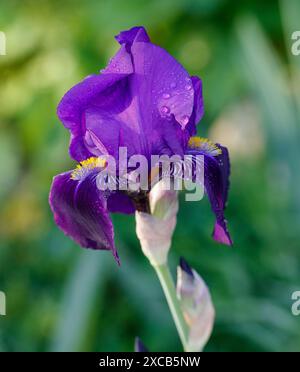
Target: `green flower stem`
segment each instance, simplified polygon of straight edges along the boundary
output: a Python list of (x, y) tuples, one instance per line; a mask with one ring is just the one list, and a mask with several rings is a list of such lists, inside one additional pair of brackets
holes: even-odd
[(187, 346), (188, 328), (183, 316), (178, 298), (177, 297), (175, 288), (174, 284), (169, 268), (167, 264), (157, 266), (153, 266), (156, 272), (159, 279), (165, 295), (171, 313), (179, 335), (184, 351), (187, 351)]

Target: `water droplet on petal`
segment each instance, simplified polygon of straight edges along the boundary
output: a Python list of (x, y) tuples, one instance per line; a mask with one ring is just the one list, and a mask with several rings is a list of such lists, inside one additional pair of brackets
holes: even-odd
[(165, 106), (162, 106), (161, 111), (163, 114), (168, 114), (170, 111), (169, 107)]
[(192, 89), (192, 85), (189, 84), (185, 86), (185, 90), (190, 91)]
[(168, 93), (164, 93), (163, 96), (164, 99), (166, 99), (170, 98), (170, 94)]
[(170, 86), (172, 89), (176, 88), (176, 83), (174, 82), (173, 81), (170, 85)]

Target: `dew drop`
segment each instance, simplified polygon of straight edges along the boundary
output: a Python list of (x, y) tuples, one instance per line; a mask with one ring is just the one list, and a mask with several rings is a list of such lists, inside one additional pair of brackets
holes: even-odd
[(169, 107), (165, 106), (162, 106), (161, 111), (163, 114), (168, 114), (170, 111)]
[(170, 86), (172, 89), (176, 88), (176, 83), (174, 82), (173, 81), (170, 85)]
[(192, 85), (189, 84), (185, 86), (185, 90), (188, 91), (190, 91), (192, 89)]
[(169, 99), (170, 98), (170, 94), (169, 93), (165, 93), (161, 96), (165, 99)]

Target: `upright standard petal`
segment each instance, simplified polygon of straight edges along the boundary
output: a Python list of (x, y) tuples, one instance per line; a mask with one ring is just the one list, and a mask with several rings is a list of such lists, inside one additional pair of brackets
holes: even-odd
[(224, 211), (226, 207), (229, 184), (230, 166), (228, 151), (226, 148), (218, 144), (214, 144), (208, 140), (198, 137), (194, 137), (190, 139), (188, 148), (185, 154), (192, 155), (204, 155), (204, 179), (205, 189), (209, 198), (212, 209), (216, 217), (215, 228), (214, 226), (213, 237), (218, 242), (228, 245), (232, 245), (232, 241), (227, 228), (227, 222), (224, 216)]
[[(112, 146), (114, 151), (116, 146), (115, 140), (113, 143), (109, 143), (110, 137), (106, 142), (102, 143), (100, 138), (96, 144), (93, 140), (94, 118), (90, 119), (92, 109), (104, 112), (110, 112), (123, 111), (128, 101), (127, 77), (133, 72), (133, 68), (130, 55), (126, 50), (125, 46), (122, 46), (117, 54), (110, 62), (102, 74), (89, 76), (69, 90), (64, 96), (60, 102), (57, 109), (57, 115), (65, 127), (70, 130), (71, 136), (70, 148), (69, 150), (71, 157), (77, 161), (82, 161), (93, 155), (99, 156), (103, 153), (110, 153)], [(103, 132), (103, 129), (110, 130), (109, 123), (104, 129), (103, 124), (99, 123), (99, 130)], [(89, 119), (91, 122), (90, 127), (86, 126)]]
[(140, 26), (136, 26), (128, 30), (120, 32), (115, 38), (121, 45), (124, 44), (130, 50), (131, 45), (135, 42), (150, 42), (150, 39), (144, 27)]
[(186, 127), (190, 135), (191, 136), (192, 136), (196, 135), (197, 131), (197, 125), (202, 118), (204, 113), (204, 106), (202, 88), (202, 82), (200, 78), (196, 76), (192, 76), (191, 79), (193, 85), (194, 93), (194, 106), (192, 115), (190, 118), (189, 122)]
[(151, 154), (175, 154), (183, 155), (187, 142), (191, 134), (195, 132), (195, 126), (203, 111), (201, 81), (195, 77), (191, 78), (182, 66), (163, 49), (151, 43), (145, 29), (141, 27), (137, 27), (121, 32), (116, 38), (121, 45), (120, 49), (100, 75), (94, 75), (87, 78), (70, 90), (63, 98), (58, 108), (58, 116), (63, 123), (71, 132), (70, 154), (75, 160), (80, 161), (90, 156), (99, 156), (103, 154), (109, 154), (117, 157), (120, 145), (128, 148), (128, 156), (135, 154), (142, 154), (149, 158)]
[[(88, 131), (92, 133), (92, 141), (99, 148), (101, 144), (112, 143), (114, 148), (116, 142), (121, 146), (126, 146), (128, 150), (128, 156), (135, 154), (141, 154), (149, 158), (153, 154), (170, 153), (168, 154), (178, 153), (182, 155), (188, 132), (185, 128), (189, 121), (194, 109), (194, 88), (192, 80), (181, 65), (163, 49), (151, 43), (143, 28), (136, 28), (122, 33), (117, 38), (124, 48), (124, 45), (130, 53), (133, 67), (133, 72), (126, 81), (126, 86), (118, 96), (118, 105), (120, 109), (116, 110), (114, 106), (102, 105), (101, 108), (93, 106), (87, 109), (85, 113), (86, 127)], [(109, 148), (105, 146), (110, 154), (114, 155)]]
[(102, 191), (98, 190), (96, 183), (96, 172), (94, 171), (81, 179), (72, 179), (72, 172), (67, 172), (54, 177), (49, 198), (49, 202), (54, 215), (55, 222), (62, 230), (82, 247), (104, 250), (111, 250), (117, 262), (119, 263), (118, 255), (114, 243), (114, 237), (113, 226), (107, 208), (107, 202), (106, 197)]

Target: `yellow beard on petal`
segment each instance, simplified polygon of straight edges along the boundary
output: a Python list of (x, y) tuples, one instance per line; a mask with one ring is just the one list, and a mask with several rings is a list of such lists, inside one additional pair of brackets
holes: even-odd
[(206, 138), (198, 137), (191, 137), (188, 143), (188, 148), (193, 149), (200, 150), (212, 156), (217, 156), (222, 154), (222, 150), (216, 146), (213, 142)]
[(107, 163), (106, 159), (99, 157), (91, 157), (79, 163), (74, 170), (71, 175), (71, 179), (76, 180), (80, 180), (87, 175), (88, 172), (96, 168), (103, 168), (105, 167)]

